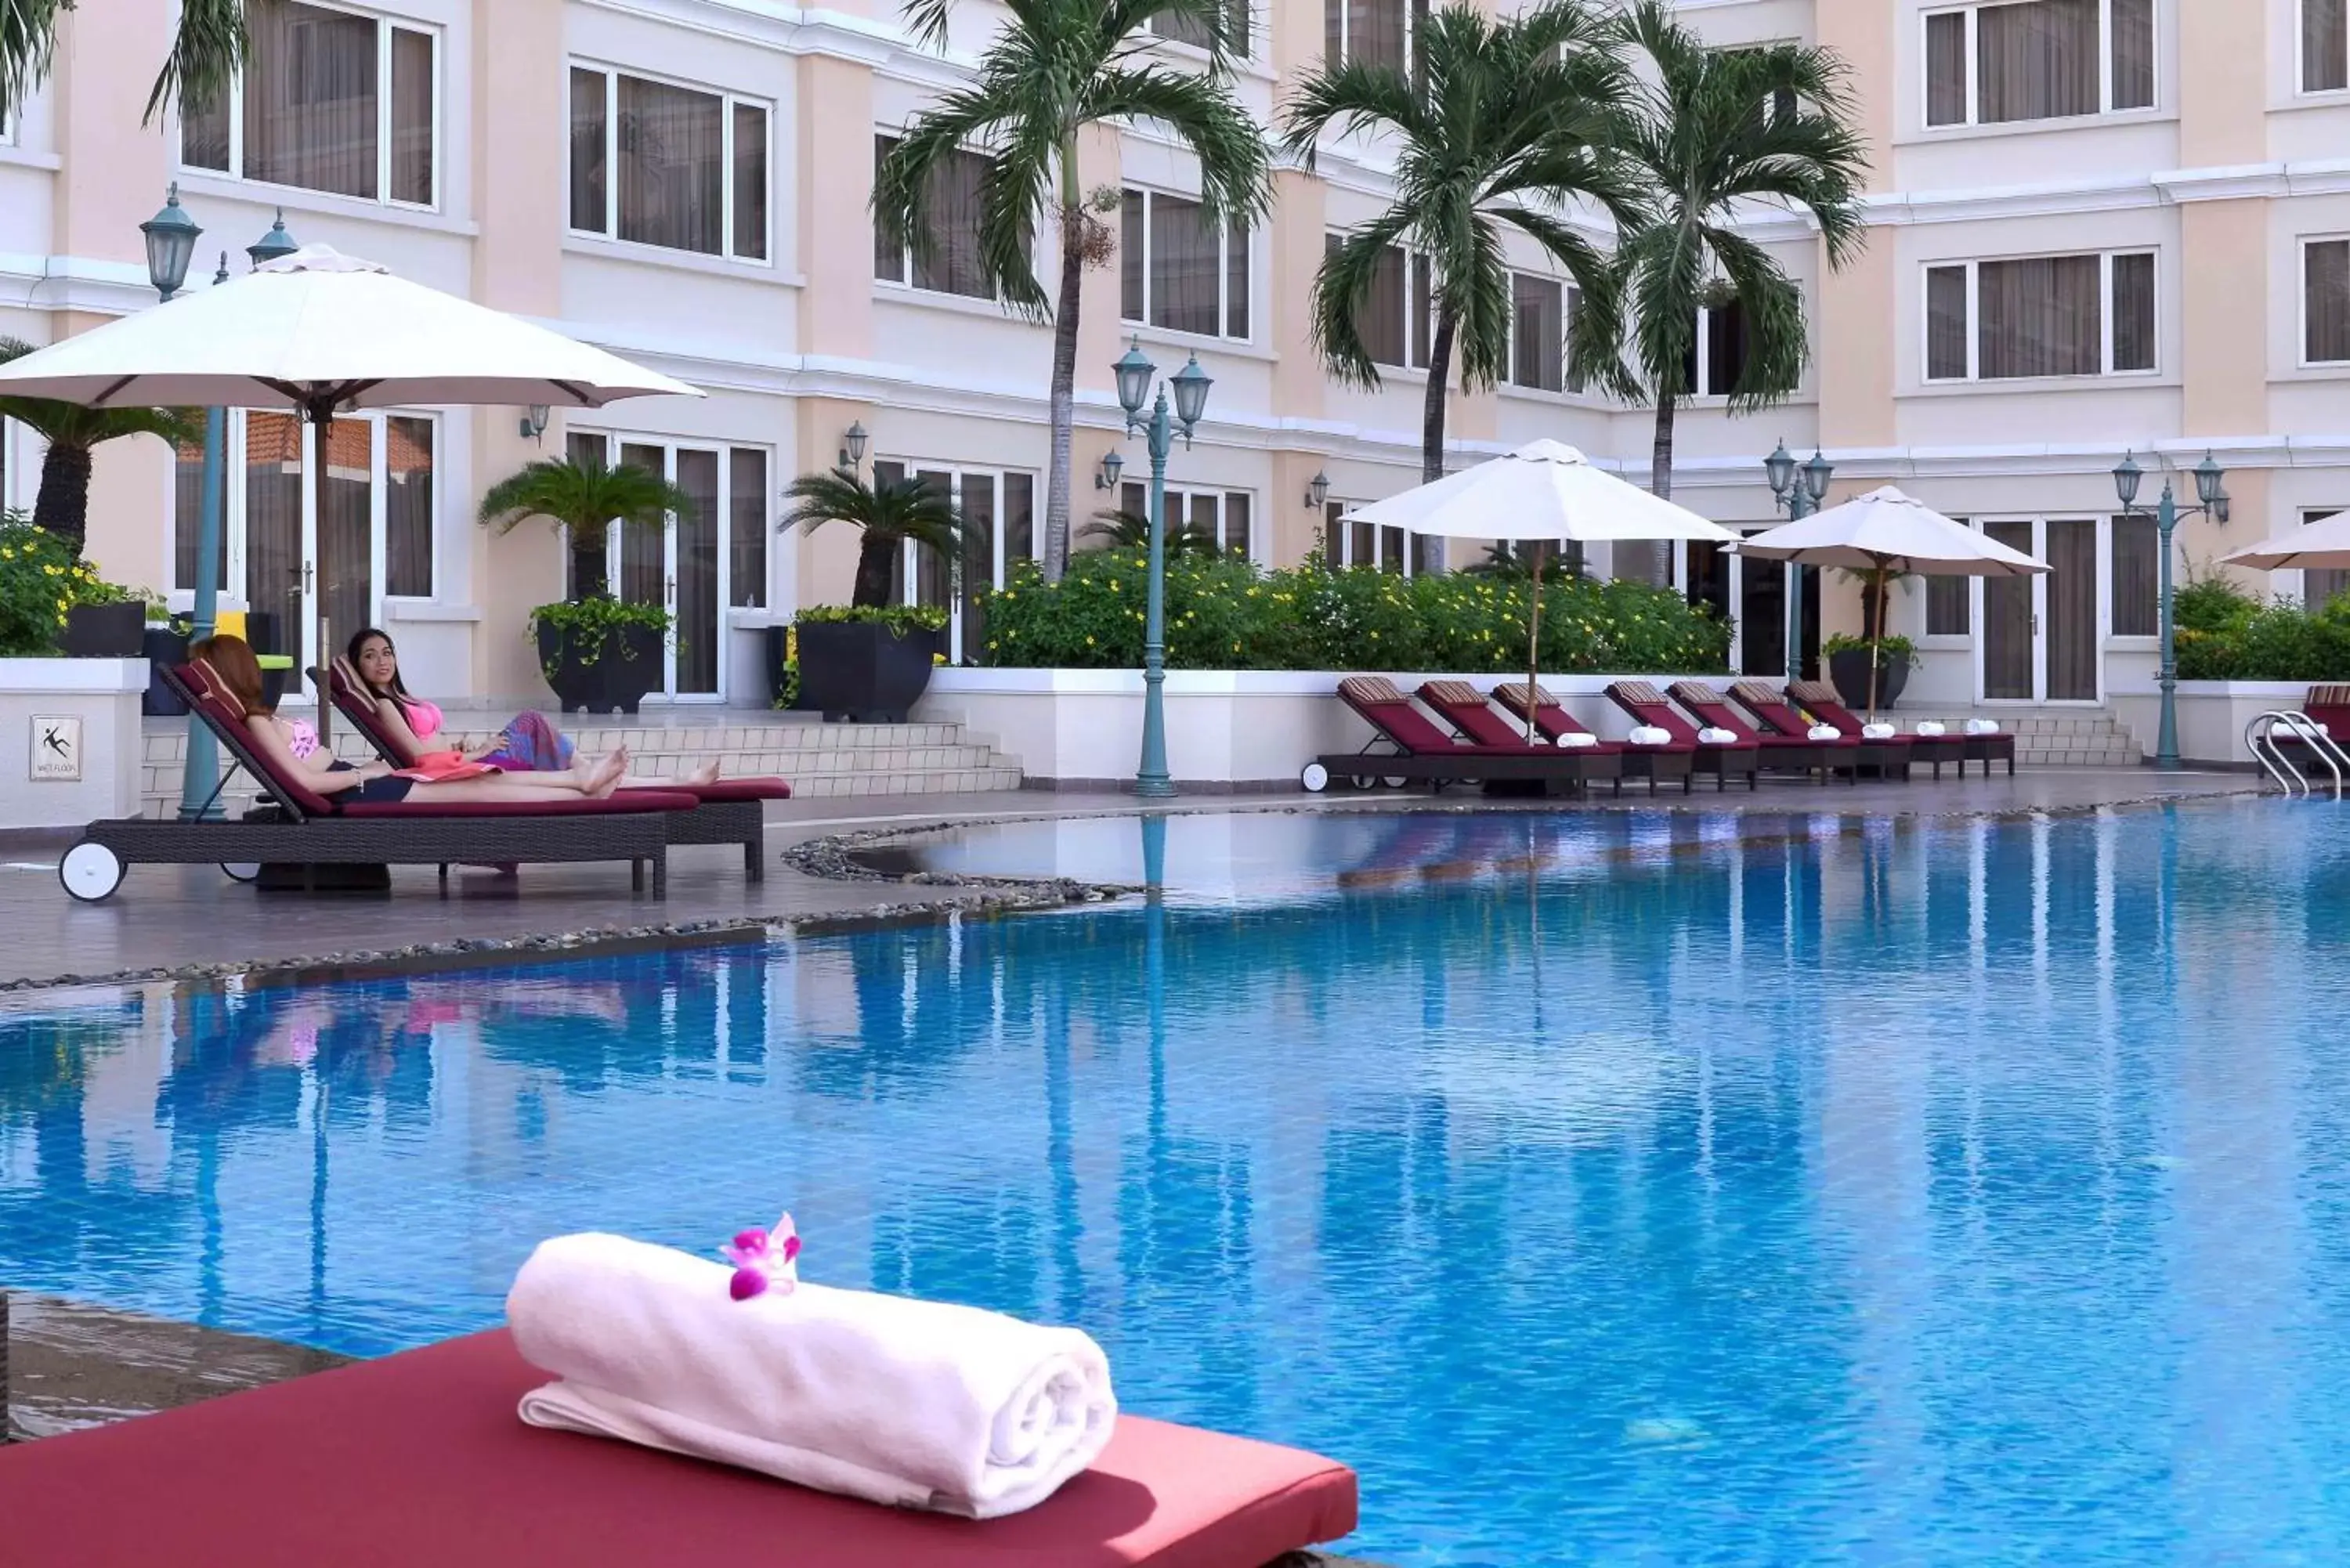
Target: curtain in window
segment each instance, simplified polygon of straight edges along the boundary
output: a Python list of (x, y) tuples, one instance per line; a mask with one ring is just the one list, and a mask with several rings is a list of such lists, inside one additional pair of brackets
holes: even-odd
[(2301, 87), (2305, 93), (2350, 89), (2350, 4), (2343, 0), (2302, 0)]
[(987, 161), (978, 154), (957, 151), (939, 164), (929, 195), (926, 214), (931, 243), (927, 249), (917, 248), (913, 260), (913, 284), (919, 288), (989, 298), (992, 293), (983, 281), (978, 252), (978, 232), (981, 211), (980, 190)]
[(2308, 244), (2304, 250), (2304, 357), (2310, 363), (2350, 362), (2350, 241), (2328, 241)]
[[(2350, 587), (2350, 571), (2335, 568), (2303, 568), (2303, 607), (2312, 610), (2320, 609)], [(2301, 519), (2304, 525), (2319, 523), (2337, 514), (2336, 510), (2305, 512)]]
[(1748, 333), (1742, 305), (1734, 299), (1704, 312), (1707, 357), (1707, 385), (1701, 389), (1709, 395), (1726, 396), (1732, 391), (1744, 369), (1748, 346)]
[(1977, 272), (1980, 312), (1979, 373), (1982, 379), (2097, 374), (2102, 368), (2101, 263), (2096, 255), (2028, 258), (1980, 264)]
[(1003, 514), (999, 524), (1003, 537), (1003, 557), (1007, 574), (1019, 562), (1035, 557), (1034, 533), (1034, 476), (1026, 473), (1009, 473), (1003, 476)]
[(608, 78), (601, 72), (575, 68), (570, 72), (570, 109), (569, 223), (573, 229), (594, 234), (608, 234), (606, 166)]
[(1405, 364), (1407, 268), (1403, 251), (1390, 247), (1381, 255), (1375, 269), (1371, 287), (1357, 317), (1357, 332), (1370, 358), (1376, 363), (1399, 367)]
[(617, 79), (619, 235), (625, 240), (712, 254), (723, 250), (723, 100), (717, 96), (623, 75)]
[(1224, 495), (1222, 545), (1226, 552), (1243, 558), (1252, 557), (1252, 497), (1248, 493), (1232, 492)]
[(246, 415), (244, 495), (246, 597), (250, 610), (276, 616), (280, 638), (298, 638), (304, 592), (302, 535), (304, 432), (299, 420), (288, 414), (254, 412)]
[[(624, 603), (666, 605), (665, 522), (656, 519), (648, 524), (623, 524), (619, 526), (619, 598)], [(657, 475), (665, 475), (665, 452), (660, 446), (647, 444), (622, 444), (619, 462)]]
[(730, 603), (736, 607), (764, 607), (768, 577), (767, 454), (759, 449), (735, 448), (729, 454), (729, 495)]
[(993, 542), (997, 526), (997, 476), (992, 473), (967, 472), (962, 476), (961, 512), (964, 523), (959, 587), (962, 610), (960, 641), (947, 651), (954, 663), (976, 662), (977, 652), (984, 647), (986, 622), (984, 596), (993, 584)]
[(2154, 0), (2110, 0), (2111, 51), (2111, 108), (2116, 110), (2153, 107), (2155, 100), (2155, 34)]
[(1949, 12), (1926, 17), (1927, 89), (1927, 125), (1933, 126), (1965, 124), (1968, 117), (1966, 43), (1967, 15), (1963, 12)]
[(1244, 340), (1251, 336), (1250, 293), (1251, 230), (1245, 222), (1233, 221), (1230, 225), (1226, 256), (1225, 310), (1225, 336)]
[[(878, 219), (874, 224), (874, 277), (899, 284), (908, 281), (907, 252), (904, 244), (889, 234)], [(874, 187), (878, 189), (880, 166), (895, 144), (895, 139), (878, 135), (874, 143)]]
[(393, 416), (386, 418), (385, 594), (400, 597), (430, 597), (433, 590), (435, 455), (433, 421), (425, 418)]
[(2113, 257), (2113, 369), (2116, 371), (2152, 370), (2157, 366), (2155, 258), (2151, 253)]
[(1150, 323), (1165, 329), (1214, 336), (1221, 331), (1220, 286), (1223, 268), (1218, 228), (1205, 220), (1201, 203), (1155, 192), (1149, 202)]
[(1409, 256), (1412, 288), (1411, 317), (1409, 322), (1413, 356), (1409, 365), (1417, 369), (1430, 366), (1432, 353), (1432, 265), (1428, 255), (1415, 253)]
[(2110, 520), (2109, 568), (2112, 599), (2112, 633), (2116, 636), (2149, 637), (2158, 635), (2158, 533), (2153, 518), (2117, 515)]
[(1926, 378), (1929, 379), (1963, 379), (1969, 373), (1968, 334), (1969, 306), (1967, 272), (1965, 266), (1938, 266), (1927, 270), (1928, 332)]
[[(1346, 6), (1347, 35), (1345, 54), (1347, 60), (1402, 69), (1406, 63), (1406, 14), (1403, 0), (1331, 0)], [(1339, 52), (1333, 47), (1329, 57), (1335, 60)]]
[[(602, 467), (608, 461), (607, 439), (600, 433), (576, 431), (567, 434), (566, 453), (570, 462), (582, 467)], [(605, 566), (604, 574), (585, 586), (577, 580), (577, 562), (567, 528), (561, 531), (565, 543), (566, 597), (574, 598), (588, 594), (608, 594), (608, 565)], [(608, 545), (600, 545), (589, 553), (596, 564), (608, 562)], [(602, 531), (608, 541), (608, 525)]]
[(181, 118), (181, 161), (186, 167), (230, 172), (231, 137), (230, 107), (226, 92), (211, 102), (183, 101)]
[[(1576, 321), (1581, 314), (1581, 296), (1579, 290), (1570, 286), (1565, 290), (1565, 300), (1562, 322), (1563, 336), (1570, 341)], [(1575, 370), (1570, 354), (1565, 359), (1563, 384), (1565, 390), (1579, 394), (1586, 390), (1585, 378)]]
[(675, 452), (676, 483), (694, 504), (674, 518), (676, 692), (708, 696), (718, 691), (719, 656), (723, 639), (718, 584), (720, 552), (719, 452), (682, 448)]
[(395, 27), (390, 32), (390, 105), (391, 200), (421, 205), (431, 205), (434, 199), (434, 44), (431, 35)]
[(277, 0), (253, 0), (246, 10), (249, 42), (244, 74), (244, 172), (246, 178), (316, 191), (369, 198), (378, 195), (378, 23), (369, 18)]
[(1967, 576), (1936, 576), (1927, 579), (1927, 612), (1926, 633), (1929, 636), (1963, 636), (1969, 634), (1970, 619), (1971, 578)]
[(767, 254), (768, 198), (768, 141), (766, 111), (759, 107), (737, 104), (733, 109), (733, 146), (732, 177), (733, 183), (733, 254), (745, 259), (764, 260)]
[[(176, 447), (174, 472), (174, 587), (192, 591), (196, 585), (201, 525), (203, 446), (202, 441)], [(216, 591), (228, 592), (225, 503), (227, 463), (224, 460), (219, 476), (224, 503), (222, 543), (216, 566)], [(0, 451), (0, 464), (5, 464), (5, 451)], [(5, 443), (5, 432), (0, 432), (0, 443)]]
[(2031, 3), (1981, 7), (1976, 14), (1979, 119), (1986, 124), (2099, 112), (2099, 0), (2034, 0)]
[(1344, 565), (1346, 530), (1347, 525), (1341, 521), (1346, 504), (1335, 500), (1325, 503), (1323, 549), (1325, 564), (1335, 569)]
[[(374, 623), (371, 550), (373, 429), (367, 421), (338, 418), (330, 425), (321, 528), (326, 581), (326, 612), (331, 627), (347, 633)], [(298, 639), (289, 636), (287, 649), (298, 646)]]
[(1146, 195), (1141, 192), (1130, 189), (1122, 192), (1120, 245), (1121, 317), (1128, 321), (1142, 322), (1148, 320), (1146, 285), (1148, 256)]
[(1563, 389), (1563, 357), (1565, 327), (1562, 286), (1555, 280), (1518, 273), (1513, 276), (1513, 313), (1511, 379), (1514, 385), (1555, 392)]

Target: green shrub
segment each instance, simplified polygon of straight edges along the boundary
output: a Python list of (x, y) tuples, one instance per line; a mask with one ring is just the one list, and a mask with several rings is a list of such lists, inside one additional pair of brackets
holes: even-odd
[(57, 535), (32, 526), (21, 513), (0, 514), (0, 657), (38, 657), (54, 653), (69, 608), (77, 605), (122, 602), (137, 596), (132, 590), (103, 581), (87, 563), (76, 559)]
[[(1231, 556), (1182, 556), (1167, 561), (1165, 613), (1169, 667), (1182, 669), (1309, 670), (1377, 669), (1500, 673), (1525, 669), (1530, 581), (1501, 575), (1442, 574), (1409, 578), (1367, 568), (1336, 570), (1313, 565), (1266, 573)], [(1139, 551), (1114, 549), (1079, 554), (1056, 587), (1025, 566), (1003, 589), (986, 595), (986, 663), (1012, 667), (1131, 668), (1141, 663), (1148, 587), (1146, 558)], [(1544, 583), (1541, 664), (1550, 671), (1717, 672), (1726, 666), (1729, 624), (1670, 590), (1633, 583), (1564, 579)]]
[(944, 607), (892, 605), (885, 606), (823, 605), (808, 607), (795, 613), (795, 623), (828, 624), (850, 623), (884, 625), (900, 639), (911, 631), (940, 631), (949, 624), (950, 613)]
[(2263, 600), (2224, 579), (2204, 578), (2180, 587), (2174, 599), (2175, 639), (2180, 680), (2269, 680), (2315, 683), (2350, 681), (2350, 598), (2339, 597), (2314, 612), (2285, 598)]

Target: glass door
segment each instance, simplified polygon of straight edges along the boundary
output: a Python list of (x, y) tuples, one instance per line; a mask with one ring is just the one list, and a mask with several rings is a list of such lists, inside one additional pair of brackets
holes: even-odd
[[(2035, 647), (2038, 631), (2038, 579), (2034, 576), (1983, 578), (1982, 633), (1980, 647), (1981, 695), (1986, 701), (2029, 701), (2038, 700)], [(1986, 522), (1982, 531), (1993, 541), (2028, 554), (2034, 554), (2036, 527), (2031, 521)]]
[(1982, 579), (1982, 631), (1980, 644), (1981, 691), (1984, 701), (2094, 702), (2101, 699), (2101, 599), (2098, 525), (2094, 518), (1991, 521), (1981, 525), (1987, 537), (2047, 563), (2052, 570), (2041, 576)]
[(659, 606), (671, 617), (672, 633), (664, 650), (662, 679), (656, 694), (671, 701), (714, 701), (723, 700), (724, 614), (733, 564), (728, 540), (730, 506), (742, 512), (734, 526), (754, 525), (764, 546), (764, 496), (730, 497), (727, 481), (749, 479), (764, 486), (764, 454), (745, 448), (729, 454), (725, 449), (627, 440), (578, 431), (568, 441), (574, 461), (590, 461), (608, 451), (616, 462), (660, 475), (691, 498), (692, 506), (648, 526), (614, 522), (608, 531), (605, 556), (608, 592), (623, 603)]
[[(1017, 562), (1035, 559), (1035, 476), (1029, 473), (923, 465), (911, 468), (910, 476), (950, 501), (964, 524), (963, 549), (955, 560), (909, 539), (891, 564), (890, 603), (945, 607), (949, 618), (942, 650), (951, 664), (978, 663), (985, 647), (984, 593), (1003, 587)], [(874, 463), (874, 482), (903, 483), (910, 472), (907, 462), (881, 459)]]
[[(258, 651), (307, 654), (313, 580), (312, 535), (306, 514), (303, 461), (305, 433), (298, 416), (255, 410), (244, 416), (243, 465), (244, 535), (244, 590), (247, 617), (247, 639)], [(302, 687), (287, 682), (288, 695), (302, 696)]]

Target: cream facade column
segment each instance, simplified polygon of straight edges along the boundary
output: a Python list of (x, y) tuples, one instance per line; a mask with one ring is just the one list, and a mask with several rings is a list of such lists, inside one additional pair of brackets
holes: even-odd
[[(796, 327), (800, 351), (812, 369), (827, 360), (865, 361), (873, 354), (873, 231), (871, 130), (875, 119), (872, 69), (861, 62), (808, 55), (796, 60), (796, 165), (791, 170), (800, 244), (795, 262), (801, 275)], [(874, 404), (852, 399), (809, 397), (795, 400), (794, 428), (779, 443), (778, 490), (800, 475), (834, 466), (852, 423), (874, 431), (879, 423)], [(850, 597), (859, 542), (855, 531), (836, 524), (777, 542), (795, 563), (792, 609), (822, 603), (845, 603)], [(841, 141), (852, 127), (861, 131), (844, 154)]]

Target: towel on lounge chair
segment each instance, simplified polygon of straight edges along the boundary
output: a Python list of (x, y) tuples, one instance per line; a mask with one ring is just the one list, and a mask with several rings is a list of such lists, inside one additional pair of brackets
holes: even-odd
[(1947, 727), (1940, 721), (1919, 721), (1915, 727), (1915, 733), (1920, 736), (1931, 738), (1941, 737), (1947, 733)]
[(1649, 725), (1636, 725), (1628, 732), (1627, 739), (1633, 745), (1650, 746), (1660, 746), (1671, 744), (1673, 738), (1670, 732), (1661, 727)]
[(1576, 731), (1566, 731), (1556, 736), (1555, 744), (1564, 749), (1575, 749), (1594, 747), (1598, 744), (1597, 736), (1587, 732)]
[(1105, 1355), (1090, 1337), (1074, 1329), (1043, 1327), (976, 1308), (804, 1283), (735, 1302), (726, 1264), (614, 1235), (585, 1233), (542, 1241), (518, 1273), (506, 1304), (515, 1345), (525, 1359), (560, 1379), (524, 1396), (519, 1415), (531, 1425), (606, 1436), (776, 1476), (797, 1484), (882, 1503), (989, 1520), (1035, 1507), (1094, 1462), (1109, 1441), (1117, 1410)]
[(1806, 732), (1806, 738), (1814, 741), (1835, 741), (1842, 738), (1842, 732), (1836, 726), (1824, 723), (1814, 723)]
[(1892, 723), (1882, 721), (1866, 722), (1862, 725), (1860, 732), (1863, 740), (1878, 740), (1894, 738), (1898, 734), (1897, 727)]
[(1979, 736), (1994, 734), (2000, 732), (2000, 724), (1995, 721), (1979, 718), (1967, 720), (1964, 727), (1965, 733), (1970, 736)]
[(1697, 733), (1697, 740), (1701, 745), (1724, 746), (1735, 744), (1739, 739), (1734, 732), (1713, 726), (1700, 728)]

